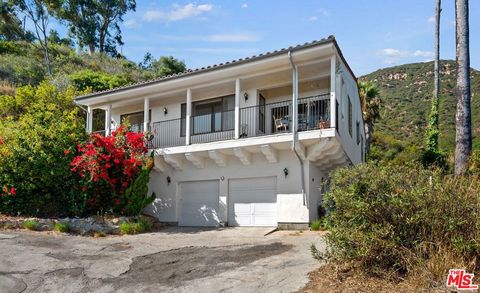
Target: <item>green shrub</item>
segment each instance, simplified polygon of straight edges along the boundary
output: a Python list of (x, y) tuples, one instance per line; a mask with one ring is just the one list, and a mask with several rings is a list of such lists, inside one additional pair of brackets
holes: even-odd
[(59, 91), (52, 85), (46, 82), (36, 87), (26, 86), (17, 89), (15, 96), (0, 96), (0, 187), (15, 188), (16, 194), (0, 197), (0, 213), (14, 215), (40, 216), (45, 217), (79, 215), (83, 212), (84, 200), (76, 189), (78, 180), (70, 171), (70, 163), (76, 152), (77, 143), (85, 139), (84, 120), (73, 103), (74, 90), (70, 88), (66, 91)]
[(70, 231), (70, 227), (68, 223), (62, 222), (56, 222), (54, 225), (54, 231), (62, 233), (68, 233)]
[[(327, 225), (330, 232), (326, 236), (328, 247), (328, 255), (333, 261), (354, 263), (369, 273), (376, 273), (384, 276), (388, 274), (405, 274), (421, 268), (438, 277), (446, 274), (449, 264), (445, 264), (445, 259), (453, 259), (471, 271), (478, 271), (478, 258), (480, 251), (480, 179), (474, 176), (458, 177), (443, 176), (440, 172), (424, 169), (420, 166), (408, 164), (402, 166), (390, 164), (386, 165), (369, 163), (346, 169), (339, 169), (333, 173), (331, 191), (324, 194), (324, 201), (327, 211)], [(442, 273), (432, 273), (433, 267)]]
[(38, 221), (31, 219), (33, 220), (25, 220), (22, 224), (25, 229), (33, 231), (37, 231), (39, 229), (39, 225)]
[(321, 221), (322, 220), (318, 219), (314, 221), (310, 224), (310, 229), (313, 231), (319, 231), (321, 227)]
[(152, 230), (152, 225), (151, 221), (143, 217), (140, 217), (130, 222), (131, 221), (128, 221), (122, 222), (119, 227), (121, 235), (130, 234), (128, 235), (144, 233)]
[(130, 186), (126, 189), (125, 193), (125, 197), (129, 203), (126, 207), (126, 214), (131, 216), (135, 216), (139, 214), (147, 205), (153, 202), (156, 197), (155, 192), (148, 196), (148, 183), (150, 179), (149, 175), (153, 166), (151, 161), (145, 168), (140, 171), (136, 178)]
[(95, 91), (99, 91), (106, 90), (121, 86), (127, 84), (128, 80), (124, 77), (120, 75), (115, 75), (97, 71), (87, 70), (82, 70), (70, 75), (70, 79), (75, 87), (79, 90), (82, 91), (89, 89)]

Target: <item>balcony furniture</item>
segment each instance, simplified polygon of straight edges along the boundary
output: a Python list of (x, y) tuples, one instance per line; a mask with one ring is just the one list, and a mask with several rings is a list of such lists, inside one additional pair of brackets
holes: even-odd
[(289, 126), (288, 122), (289, 122), (288, 116), (283, 117), (279, 118), (276, 118), (274, 115), (273, 117), (275, 125), (276, 131), (281, 131), (279, 130), (287, 131)]
[(325, 121), (321, 119), (318, 123), (318, 127), (319, 129), (323, 129), (330, 128), (330, 123), (329, 121)]
[(241, 133), (239, 137), (242, 138), (248, 137), (247, 130), (248, 125), (246, 123), (242, 123), (241, 126)]

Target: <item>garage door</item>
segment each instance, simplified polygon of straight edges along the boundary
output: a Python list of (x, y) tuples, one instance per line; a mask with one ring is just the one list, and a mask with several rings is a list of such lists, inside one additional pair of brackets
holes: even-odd
[(277, 226), (276, 188), (276, 181), (274, 177), (267, 177), (267, 178), (233, 179), (229, 181), (228, 216), (228, 222), (230, 226)]
[(180, 211), (179, 218), (179, 226), (218, 226), (219, 222), (218, 212), (219, 208), (219, 184), (217, 180), (210, 181), (200, 181), (184, 182), (179, 184)]

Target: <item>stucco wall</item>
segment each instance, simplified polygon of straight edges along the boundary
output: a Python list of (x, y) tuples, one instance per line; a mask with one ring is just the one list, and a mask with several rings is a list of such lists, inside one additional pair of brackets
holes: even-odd
[[(336, 96), (339, 103), (338, 120), (339, 123), (338, 128), (339, 139), (344, 150), (351, 160), (353, 164), (359, 163), (363, 161), (361, 155), (361, 143), (357, 143), (357, 137), (356, 122), (359, 121), (360, 125), (360, 134), (364, 137), (364, 129), (358, 90), (356, 82), (344, 65), (340, 62), (336, 80)], [(352, 131), (352, 135), (350, 135), (348, 126), (348, 99), (349, 97), (353, 108), (352, 122), (353, 120)]]
[[(247, 178), (268, 177), (272, 176), (276, 177), (276, 182), (277, 196), (281, 194), (280, 198), (282, 199), (278, 207), (281, 212), (278, 216), (279, 221), (288, 218), (290, 222), (306, 223), (312, 217), (306, 206), (299, 207), (299, 213), (293, 213), (292, 210), (285, 212), (288, 205), (296, 205), (299, 201), (303, 202), (301, 194), (300, 167), (298, 160), (290, 150), (278, 151), (278, 163), (268, 163), (263, 154), (252, 154), (252, 161), (254, 164), (245, 166), (234, 156), (228, 156), (228, 162), (227, 167), (218, 167), (211, 159), (205, 159), (205, 169), (198, 169), (186, 161), (182, 171), (171, 169), (164, 173), (158, 172), (152, 172), (149, 184), (150, 192), (156, 192), (157, 198), (151, 207), (146, 208), (148, 212), (165, 222), (178, 222), (178, 216), (179, 212), (177, 191), (179, 183), (187, 181), (206, 180), (220, 179), (220, 195), (219, 199), (220, 213), (219, 217), (222, 222), (227, 221), (228, 189), (228, 185), (229, 179)], [(306, 175), (306, 192), (313, 190), (310, 186), (311, 177)], [(315, 176), (315, 182), (318, 182), (318, 174), (310, 172), (312, 176)], [(305, 161), (306, 174), (308, 174), (309, 163)], [(284, 168), (288, 169), (288, 176), (284, 176)], [(167, 176), (171, 177), (171, 183), (167, 184)], [(313, 198), (318, 199), (318, 194), (314, 194)]]

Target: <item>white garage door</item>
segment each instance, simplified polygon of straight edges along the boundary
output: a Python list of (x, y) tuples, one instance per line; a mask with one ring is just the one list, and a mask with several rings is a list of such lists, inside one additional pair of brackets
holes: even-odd
[(276, 181), (274, 177), (269, 177), (265, 178), (237, 179), (229, 180), (228, 216), (228, 222), (230, 226), (277, 226), (276, 188)]
[(218, 226), (219, 222), (218, 212), (219, 208), (219, 184), (217, 180), (210, 181), (200, 181), (184, 182), (179, 184), (180, 211), (179, 220), (179, 226)]

